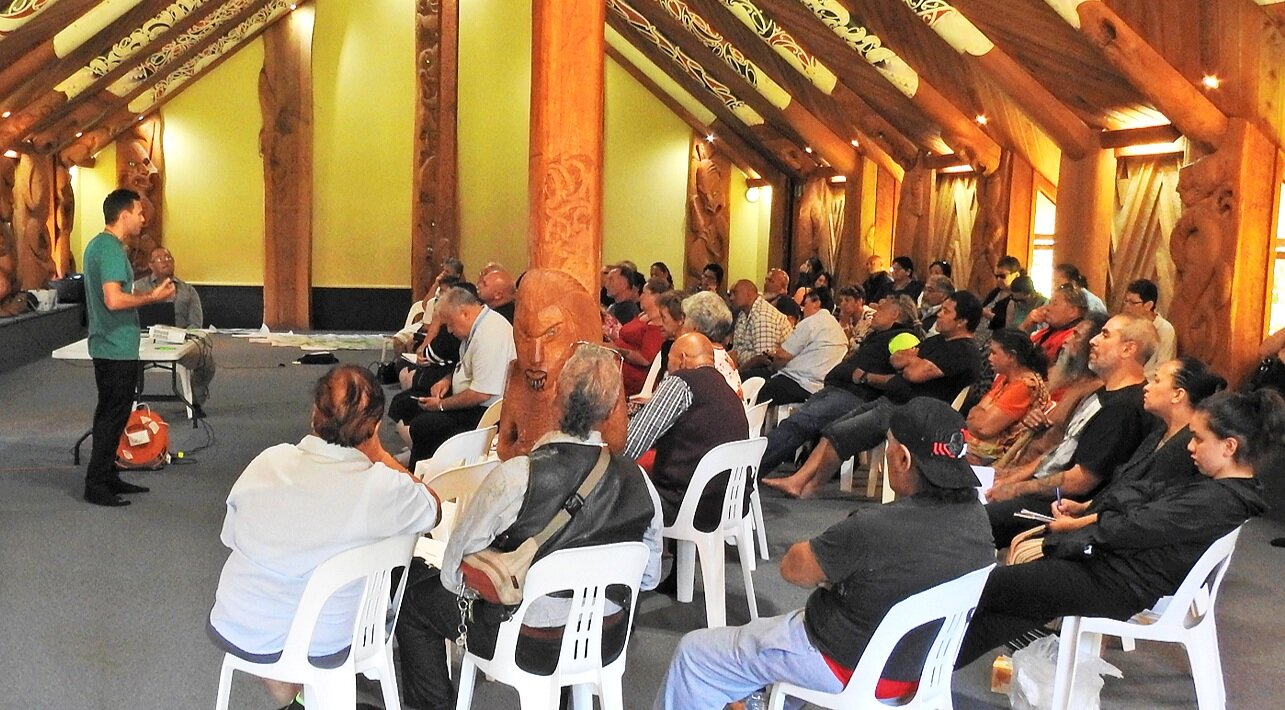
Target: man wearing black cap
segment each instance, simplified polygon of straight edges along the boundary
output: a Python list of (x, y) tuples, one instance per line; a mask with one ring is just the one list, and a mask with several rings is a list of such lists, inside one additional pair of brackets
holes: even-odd
[[(861, 509), (812, 540), (794, 544), (780, 564), (781, 575), (787, 582), (813, 590), (804, 608), (742, 626), (699, 630), (688, 634), (681, 640), (654, 705), (657, 710), (681, 707), (721, 707), (774, 682), (783, 681), (825, 692), (838, 693), (846, 684), (879, 623), (890, 608), (910, 596), (995, 562), (989, 524), (975, 493), (978, 482), (965, 459), (964, 419), (942, 401), (920, 397), (894, 411), (887, 437), (887, 475), (898, 498), (891, 504)], [(875, 694), (883, 700), (912, 694), (937, 627), (927, 625), (906, 637), (891, 657)]]

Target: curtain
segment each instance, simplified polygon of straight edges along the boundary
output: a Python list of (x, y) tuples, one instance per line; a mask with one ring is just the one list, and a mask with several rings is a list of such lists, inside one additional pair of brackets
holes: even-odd
[(1172, 297), (1175, 280), (1175, 270), (1169, 248), (1170, 236), (1181, 213), (1181, 202), (1177, 192), (1181, 155), (1141, 156), (1119, 159), (1117, 166), (1115, 219), (1113, 223), (1107, 293), (1108, 305), (1112, 313), (1119, 311), (1123, 302), (1125, 289), (1132, 280), (1146, 278), (1156, 282), (1159, 288), (1158, 311), (1165, 313)]

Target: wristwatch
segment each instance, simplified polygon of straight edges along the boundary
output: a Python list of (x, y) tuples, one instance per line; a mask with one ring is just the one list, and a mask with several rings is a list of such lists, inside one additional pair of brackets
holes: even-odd
[(864, 385), (868, 383), (868, 377), (869, 373), (863, 371), (863, 373), (859, 379), (859, 384)]

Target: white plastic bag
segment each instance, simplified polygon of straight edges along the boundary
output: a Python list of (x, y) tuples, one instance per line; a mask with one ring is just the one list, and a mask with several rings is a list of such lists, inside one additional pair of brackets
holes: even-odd
[[(1012, 657), (1013, 675), (1009, 692), (1010, 706), (1016, 710), (1051, 710), (1053, 706), (1053, 693), (1059, 643), (1059, 636), (1053, 635), (1039, 639), (1026, 647), (1015, 652)], [(1097, 654), (1085, 651), (1080, 656), (1069, 706), (1081, 710), (1100, 710), (1100, 692), (1104, 684), (1101, 675), (1109, 675), (1118, 678), (1123, 678), (1120, 670), (1100, 658)]]

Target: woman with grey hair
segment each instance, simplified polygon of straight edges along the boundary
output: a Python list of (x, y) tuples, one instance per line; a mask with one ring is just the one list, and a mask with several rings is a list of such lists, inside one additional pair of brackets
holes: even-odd
[(737, 369), (737, 365), (726, 351), (725, 346), (733, 331), (733, 319), (731, 311), (724, 300), (715, 293), (706, 291), (697, 293), (684, 299), (682, 305), (685, 318), (683, 332), (697, 332), (706, 336), (714, 346), (714, 359), (715, 367), (724, 377), (731, 388), (739, 394), (741, 390), (741, 379)]
[[(563, 409), (558, 429), (540, 437), (528, 456), (518, 456), (501, 463), (487, 477), (465, 509), (447, 543), (440, 572), (413, 560), (397, 629), (402, 668), (404, 703), (407, 708), (455, 707), (455, 689), (449, 677), (443, 640), (457, 638), (462, 620), (459, 602), (465, 586), (460, 567), (465, 556), (489, 547), (508, 552), (545, 527), (604, 455), (608, 461), (605, 473), (567, 525), (539, 548), (536, 560), (556, 550), (626, 541), (645, 541), (651, 552), (641, 589), (653, 589), (659, 579), (661, 518), (658, 497), (638, 465), (623, 456), (609, 454), (598, 430), (614, 407), (620, 404), (622, 388), (619, 358), (612, 350), (582, 342), (568, 360), (557, 379), (557, 403)], [(488, 659), (493, 653), (498, 627), (507, 615), (505, 607), (474, 599), (467, 623), (467, 650)], [(609, 588), (607, 614), (603, 624), (603, 662), (610, 663), (621, 651), (627, 630), (629, 599)], [(531, 664), (531, 672), (549, 673), (557, 663), (561, 635), (545, 633), (528, 637), (518, 647), (519, 658)], [(567, 617), (567, 600), (544, 597), (533, 602), (525, 624), (544, 619), (550, 627), (558, 627)]]

